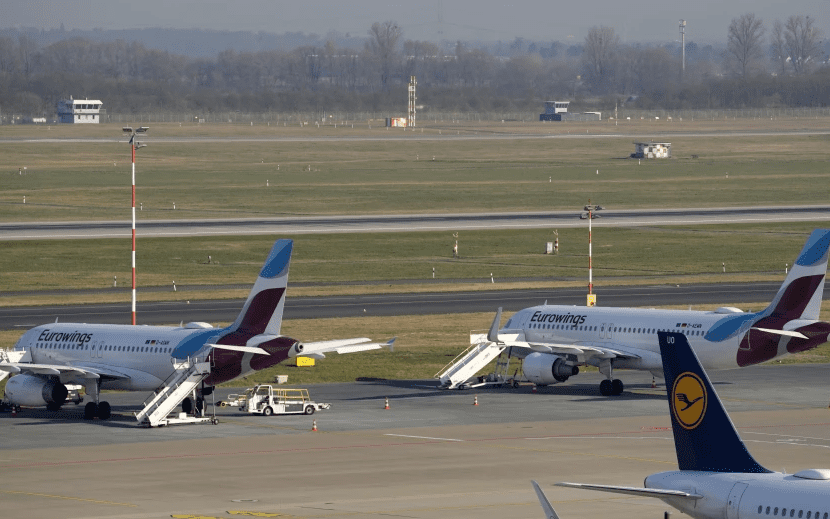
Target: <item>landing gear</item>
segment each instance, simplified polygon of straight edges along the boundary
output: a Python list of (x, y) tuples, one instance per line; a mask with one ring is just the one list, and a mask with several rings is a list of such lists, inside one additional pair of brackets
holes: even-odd
[(613, 379), (612, 374), (613, 367), (611, 359), (605, 359), (598, 365), (600, 373), (604, 374), (607, 378), (600, 383), (600, 394), (603, 396), (618, 396), (624, 391), (624, 385), (620, 379)]
[(182, 408), (182, 412), (189, 414), (193, 411), (193, 401), (188, 397), (183, 400), (181, 404)]
[(601, 381), (599, 388), (601, 396), (618, 396), (622, 393), (624, 389), (624, 385), (622, 381), (618, 379), (606, 379)]
[(111, 416), (111, 405), (105, 401), (100, 403), (92, 402), (88, 402), (84, 408), (84, 420), (91, 420), (97, 417), (102, 420), (108, 420)]
[(98, 404), (98, 417), (102, 420), (108, 420), (111, 416), (111, 408), (109, 403), (104, 401)]

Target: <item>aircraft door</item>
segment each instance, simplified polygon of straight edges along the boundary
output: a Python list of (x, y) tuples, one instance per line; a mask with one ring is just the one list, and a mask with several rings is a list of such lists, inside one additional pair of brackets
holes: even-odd
[(748, 483), (738, 482), (733, 487), (731, 491), (727, 502), (726, 519), (739, 519), (740, 508), (739, 507), (742, 496), (744, 492), (748, 487)]

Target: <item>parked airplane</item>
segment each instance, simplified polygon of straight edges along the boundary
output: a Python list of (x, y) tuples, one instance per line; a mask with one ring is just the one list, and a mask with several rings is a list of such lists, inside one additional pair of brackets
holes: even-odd
[(686, 334), (658, 332), (666, 379), (667, 391), (679, 470), (653, 474), (646, 477), (643, 488), (561, 482), (558, 486), (595, 490), (644, 497), (656, 497), (694, 518), (703, 519), (785, 518), (812, 519), (827, 519), (830, 515), (830, 469), (808, 469), (792, 474), (773, 472), (760, 465), (749, 453), (724, 409), (699, 359), (690, 346)]
[(830, 323), (819, 321), (830, 243), (830, 229), (818, 229), (813, 231), (774, 299), (767, 308), (751, 314), (728, 306), (711, 311), (698, 311), (541, 305), (521, 310), (512, 316), (500, 331), (501, 308), (497, 313), (487, 337), (489, 344), (507, 348), (510, 356), (524, 358), (522, 368), (527, 379), (539, 385), (564, 382), (578, 373), (580, 365), (595, 365), (606, 376), (599, 388), (602, 395), (620, 395), (624, 388), (622, 381), (613, 378), (613, 368), (647, 370), (662, 378), (661, 359), (655, 333), (660, 330), (684, 333), (707, 369), (731, 369), (756, 364), (787, 354), (808, 350), (828, 341)]
[[(24, 333), (11, 352), (0, 351), (0, 380), (13, 373), (6, 385), (5, 403), (15, 406), (45, 406), (56, 410), (67, 400), (67, 384), (83, 385), (93, 400), (85, 405), (85, 418), (109, 418), (111, 411), (109, 403), (99, 400), (100, 389), (154, 391), (175, 373), (174, 362), (197, 358), (210, 363), (210, 373), (202, 380), (196, 403), (198, 409), (202, 396), (210, 394), (213, 386), (277, 364), (289, 358), (300, 356), (323, 358), (327, 352), (349, 353), (391, 347), (395, 339), (385, 343), (373, 343), (367, 338), (361, 338), (305, 343), (280, 335), (290, 259), (293, 248), (293, 240), (283, 239), (275, 243), (236, 321), (227, 328), (217, 329), (206, 323), (196, 322), (177, 327), (56, 323), (38, 326)], [(194, 402), (182, 401), (186, 413)]]

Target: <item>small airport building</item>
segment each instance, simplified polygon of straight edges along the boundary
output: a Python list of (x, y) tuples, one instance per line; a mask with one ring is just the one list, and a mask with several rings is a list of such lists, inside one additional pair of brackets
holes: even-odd
[(103, 103), (99, 100), (76, 100), (70, 97), (70, 99), (60, 100), (57, 105), (58, 121), (64, 123), (98, 124), (100, 121), (100, 110)]
[(671, 143), (667, 142), (634, 142), (635, 147), (635, 151), (632, 155), (633, 158), (643, 159), (664, 158), (671, 158)]
[(540, 114), (539, 121), (572, 121), (576, 122), (597, 121), (601, 121), (601, 112), (568, 113), (570, 101), (545, 101), (545, 112)]

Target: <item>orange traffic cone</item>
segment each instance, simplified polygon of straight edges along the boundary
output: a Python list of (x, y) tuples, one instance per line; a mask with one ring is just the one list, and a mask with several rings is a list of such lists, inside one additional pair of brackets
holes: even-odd
[(479, 405), (478, 402), (477, 394), (474, 398), (474, 404), (472, 405), (477, 406)]
[(655, 379), (653, 376), (651, 388), (654, 389), (656, 388), (656, 384)]
[(313, 420), (312, 431), (313, 432), (317, 432), (318, 430), (316, 420), (317, 419)]
[(385, 399), (385, 405), (384, 409), (387, 410), (389, 410), (390, 409), (389, 400), (387, 396)]
[(17, 408), (16, 406), (12, 406), (11, 412), (11, 416), (14, 417), (18, 416), (17, 415)]
[(532, 393), (537, 393), (537, 386), (534, 384), (532, 387)]

